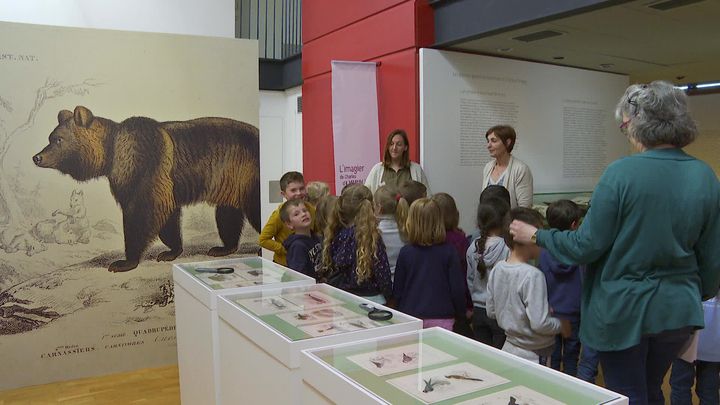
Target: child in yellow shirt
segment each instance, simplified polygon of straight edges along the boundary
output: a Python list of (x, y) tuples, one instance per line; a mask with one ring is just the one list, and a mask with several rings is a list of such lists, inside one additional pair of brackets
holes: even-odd
[[(286, 252), (283, 243), (287, 237), (293, 233), (280, 218), (280, 204), (277, 209), (273, 211), (265, 226), (263, 228), (259, 236), (259, 243), (261, 247), (270, 250), (274, 252), (273, 261), (284, 266), (287, 265), (286, 256)], [(280, 179), (281, 194), (286, 200), (299, 199), (305, 201), (307, 197), (307, 193), (303, 174), (295, 171), (291, 171), (284, 174)], [(315, 210), (314, 206), (307, 203), (306, 206), (311, 216), (314, 226)]]

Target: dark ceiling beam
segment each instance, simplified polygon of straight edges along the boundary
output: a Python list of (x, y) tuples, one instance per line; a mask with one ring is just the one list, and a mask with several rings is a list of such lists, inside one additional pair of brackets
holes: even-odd
[(285, 90), (302, 84), (301, 61), (302, 61), (301, 53), (294, 56), (283, 60), (263, 59), (259, 59), (259, 86), (260, 90)]
[(431, 3), (434, 9), (435, 31), (435, 47), (448, 47), (459, 42), (463, 42), (548, 21), (579, 14), (632, 1), (632, 0), (480, 0), (444, 0)]

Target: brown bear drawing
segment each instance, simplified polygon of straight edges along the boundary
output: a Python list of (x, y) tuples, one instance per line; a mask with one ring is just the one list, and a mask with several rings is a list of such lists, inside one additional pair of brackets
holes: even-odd
[(111, 272), (129, 271), (137, 267), (143, 253), (157, 236), (171, 249), (157, 256), (157, 261), (172, 261), (182, 253), (181, 218), (181, 206), (205, 202), (216, 206), (215, 218), (222, 246), (211, 248), (207, 254), (211, 256), (223, 256), (236, 252), (245, 217), (256, 230), (260, 230), (259, 140), (257, 128), (246, 123), (224, 118), (200, 118), (188, 121), (160, 122), (144, 117), (132, 117), (118, 123), (108, 119), (94, 116), (88, 108), (78, 105), (73, 111), (63, 110), (58, 113), (58, 125), (49, 136), (49, 144), (32, 159), (40, 168), (53, 168), (79, 181), (84, 181), (103, 176), (108, 178), (111, 192), (122, 209), (126, 260), (115, 261), (108, 267)]

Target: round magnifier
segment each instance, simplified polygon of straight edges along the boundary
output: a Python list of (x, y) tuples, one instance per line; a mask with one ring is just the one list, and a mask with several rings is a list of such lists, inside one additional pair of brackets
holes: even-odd
[(206, 273), (229, 274), (234, 272), (234, 269), (230, 267), (220, 267), (216, 268), (199, 268), (195, 269), (196, 272), (205, 273)]
[(387, 310), (377, 308), (371, 305), (364, 303), (358, 304), (363, 310), (368, 311), (368, 318), (372, 320), (379, 321), (386, 321), (392, 318), (393, 316), (392, 312)]

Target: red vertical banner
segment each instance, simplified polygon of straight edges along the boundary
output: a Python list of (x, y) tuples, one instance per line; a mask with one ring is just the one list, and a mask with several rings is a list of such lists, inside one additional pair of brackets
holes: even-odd
[(338, 195), (347, 184), (363, 183), (373, 165), (379, 161), (379, 135), (376, 62), (358, 62), (332, 61), (332, 124), (333, 130), (336, 191)]

